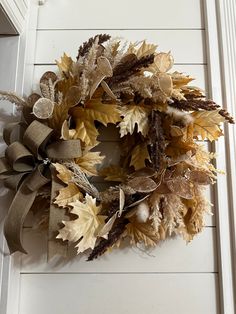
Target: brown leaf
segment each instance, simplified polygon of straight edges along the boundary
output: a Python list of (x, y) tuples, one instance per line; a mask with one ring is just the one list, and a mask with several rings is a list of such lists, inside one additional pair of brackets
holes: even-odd
[(191, 182), (185, 178), (183, 177), (178, 177), (167, 181), (166, 184), (167, 186), (172, 192), (173, 193), (185, 199), (192, 199), (194, 195), (193, 192), (193, 187)]
[(153, 191), (157, 188), (157, 184), (150, 178), (141, 177), (137, 177), (132, 179), (127, 182), (127, 185), (137, 192), (144, 193), (149, 193)]

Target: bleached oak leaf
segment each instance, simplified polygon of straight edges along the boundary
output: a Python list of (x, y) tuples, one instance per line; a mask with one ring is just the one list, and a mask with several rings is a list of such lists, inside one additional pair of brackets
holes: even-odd
[(123, 116), (123, 118), (121, 122), (120, 122), (118, 126), (120, 129), (120, 133), (121, 137), (122, 137), (128, 134), (128, 133), (133, 134), (136, 126), (137, 126), (137, 132), (140, 132), (143, 136), (147, 136), (147, 135), (149, 128), (149, 122), (148, 117), (150, 113), (150, 108), (145, 107), (143, 106), (133, 105), (129, 105), (127, 106), (123, 106), (121, 110), (121, 116)]
[(144, 40), (138, 48), (137, 46), (139, 45), (136, 43), (131, 43), (127, 51), (127, 54), (131, 54), (131, 53), (136, 55), (138, 59), (145, 56), (155, 53), (157, 46), (158, 45), (151, 44), (147, 44), (145, 40)]
[(202, 140), (207, 139), (211, 141), (218, 139), (219, 137), (223, 135), (223, 133), (220, 127), (220, 123), (224, 122), (225, 120), (226, 119), (219, 114), (219, 110), (215, 110), (213, 111), (200, 111), (194, 112), (191, 114), (194, 119), (194, 123), (193, 127), (194, 127), (193, 135), (197, 137), (199, 137), (200, 136)]
[(137, 170), (144, 168), (146, 167), (145, 161), (148, 160), (150, 161), (150, 158), (146, 143), (142, 143), (135, 146), (131, 153), (131, 157), (130, 166), (132, 166)]
[(84, 203), (78, 200), (69, 204), (72, 208), (71, 213), (72, 213), (78, 216), (78, 218), (72, 221), (64, 221), (64, 227), (59, 230), (58, 239), (67, 240), (70, 242), (75, 242), (79, 241), (76, 246), (77, 250), (77, 254), (81, 253), (88, 249), (94, 249), (95, 245), (99, 231), (101, 230), (105, 223), (106, 216), (99, 215), (102, 206), (96, 206), (96, 199), (91, 197), (90, 195), (86, 194)]

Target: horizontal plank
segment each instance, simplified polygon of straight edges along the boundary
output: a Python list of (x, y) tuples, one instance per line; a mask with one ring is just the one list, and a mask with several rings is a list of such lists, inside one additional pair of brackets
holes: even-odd
[[(187, 75), (189, 75), (195, 79), (190, 85), (198, 86), (199, 87), (204, 90), (208, 89), (207, 88), (207, 70), (206, 65), (199, 65), (197, 64), (193, 65), (189, 65), (184, 64), (180, 65), (174, 65), (173, 67), (173, 71), (178, 71)], [(39, 81), (42, 75), (47, 71), (52, 71), (58, 73), (57, 66), (55, 65), (35, 65), (34, 68), (33, 82), (28, 83), (32, 86), (32, 90), (36, 92), (39, 92)]]
[(61, 314), (93, 314), (91, 313), (106, 314), (110, 313), (117, 314), (123, 313), (130, 314), (154, 314), (158, 313), (169, 314), (177, 313), (186, 314), (214, 314), (218, 313), (218, 276), (214, 274), (154, 274), (125, 274), (121, 275), (99, 274), (84, 275), (80, 274), (59, 274), (61, 275), (49, 274), (44, 275), (38, 274), (21, 275), (21, 290), (19, 314), (50, 314), (54, 313)]
[(149, 0), (145, 2), (132, 0), (122, 0), (112, 3), (108, 0), (90, 2), (84, 1), (70, 0), (70, 5), (64, 0), (49, 0), (39, 10), (38, 29), (102, 29), (108, 26), (112, 29), (131, 29), (141, 28), (145, 29), (154, 28), (172, 28), (202, 28), (204, 27), (200, 0), (180, 0), (176, 1), (168, 0)]
[[(113, 36), (120, 36), (130, 41), (139, 41), (145, 39), (149, 42), (155, 43), (159, 45), (159, 51), (171, 51), (175, 60), (175, 63), (188, 64), (199, 64), (206, 63), (206, 57), (204, 51), (204, 30), (115, 30), (100, 30), (99, 33), (103, 33), (107, 32)], [(55, 59), (59, 59), (61, 55), (65, 52), (74, 58), (76, 57), (79, 45), (85, 41), (90, 37), (96, 35), (98, 32), (97, 30), (52, 30), (48, 31), (37, 31), (37, 41), (35, 61), (36, 64), (55, 64)]]
[(29, 254), (27, 255), (22, 255), (22, 267), (21, 271), (24, 273), (35, 272), (61, 272), (66, 273), (75, 272), (104, 273), (108, 272), (113, 273), (127, 272), (131, 273), (136, 272), (156, 272), (160, 273), (167, 272), (171, 272), (175, 273), (182, 272), (217, 272), (217, 264), (215, 252), (215, 243), (216, 239), (215, 228), (205, 228), (203, 232), (195, 237), (195, 238), (190, 244), (186, 245), (186, 242), (180, 237), (173, 238), (161, 243), (155, 248), (151, 250), (147, 254), (137, 248), (132, 247), (125, 242), (121, 248), (112, 251), (102, 256), (97, 260), (87, 263), (85, 255), (79, 256), (75, 256), (74, 249), (71, 248), (68, 260), (57, 257), (48, 262), (46, 256), (46, 246), (47, 244), (46, 235), (38, 231), (27, 229), (24, 230), (24, 246)]

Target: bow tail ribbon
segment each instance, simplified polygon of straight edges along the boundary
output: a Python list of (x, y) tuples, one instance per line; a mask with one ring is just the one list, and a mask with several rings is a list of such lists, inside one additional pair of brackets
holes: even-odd
[[(0, 178), (4, 179), (5, 185), (10, 188), (16, 189), (16, 194), (11, 204), (4, 226), (4, 233), (11, 253), (18, 251), (26, 253), (22, 243), (22, 232), (23, 226), (26, 216), (30, 210), (40, 188), (45, 185), (51, 182), (51, 197), (49, 219), (49, 231), (48, 256), (49, 260), (53, 255), (58, 254), (65, 256), (67, 252), (67, 245), (61, 241), (56, 239), (57, 232), (63, 220), (67, 220), (65, 209), (61, 208), (54, 204), (54, 200), (59, 189), (63, 187), (62, 183), (57, 178), (54, 167), (44, 164), (43, 159), (40, 154), (42, 150), (45, 158), (51, 160), (72, 159), (81, 156), (80, 140), (74, 140), (60, 141), (47, 145), (53, 131), (52, 129), (43, 124), (38, 121), (34, 120), (25, 131), (22, 142), (17, 142), (10, 143), (6, 141), (10, 144), (6, 150), (5, 157), (0, 159)], [(7, 132), (7, 138), (10, 139), (10, 132)]]

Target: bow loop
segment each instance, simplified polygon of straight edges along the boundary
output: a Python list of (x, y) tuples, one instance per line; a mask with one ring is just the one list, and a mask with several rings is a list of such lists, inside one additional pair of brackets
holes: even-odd
[(5, 154), (6, 158), (11, 166), (13, 170), (17, 171), (18, 172), (26, 172), (31, 171), (33, 170), (35, 161), (34, 162), (34, 157), (31, 153), (24, 145), (19, 142), (13, 142), (6, 150)]
[[(51, 160), (71, 159), (80, 157), (81, 153), (80, 140), (62, 140), (49, 143), (52, 138), (53, 130), (35, 119), (25, 130), (21, 141), (14, 141), (12, 136), (14, 128), (20, 124), (12, 124), (6, 128), (4, 138), (8, 146), (6, 150), (5, 157), (0, 158), (0, 178), (4, 179), (5, 186), (9, 188), (17, 191), (9, 210), (4, 226), (4, 233), (11, 253), (18, 251), (26, 253), (23, 247), (21, 239), (21, 233), (25, 218), (31, 207), (37, 195), (39, 189), (51, 181), (51, 195), (56, 195), (55, 187), (60, 185), (55, 185), (56, 177), (53, 173), (53, 168), (51, 164)], [(49, 232), (50, 236), (49, 247), (52, 254), (54, 245), (56, 246), (61, 245), (61, 252), (66, 251), (66, 246), (55, 241), (54, 237), (57, 225), (63, 220), (65, 214), (62, 209), (56, 208), (52, 201), (50, 207), (50, 211)]]

